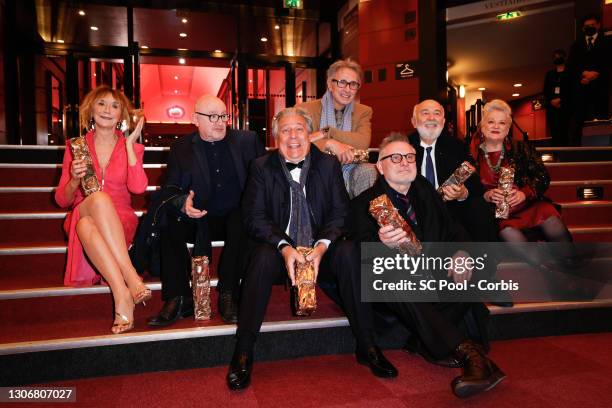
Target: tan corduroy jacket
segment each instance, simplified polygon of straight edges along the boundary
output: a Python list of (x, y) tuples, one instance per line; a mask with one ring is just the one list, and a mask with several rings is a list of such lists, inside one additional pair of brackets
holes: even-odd
[[(371, 122), (373, 111), (369, 106), (355, 103), (352, 115), (352, 131), (344, 131), (333, 128), (329, 128), (328, 138), (333, 139), (352, 146), (357, 149), (367, 149), (371, 141)], [(313, 121), (313, 131), (318, 131), (321, 118), (322, 104), (322, 100), (318, 99), (313, 101), (298, 104), (295, 106), (303, 109), (309, 113)], [(326, 139), (322, 139), (314, 143), (320, 150), (324, 150)]]

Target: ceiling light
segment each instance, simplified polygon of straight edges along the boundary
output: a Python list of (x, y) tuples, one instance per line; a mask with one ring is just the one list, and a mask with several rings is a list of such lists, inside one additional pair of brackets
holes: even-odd
[(187, 37), (187, 33), (181, 32), (179, 35), (180, 37), (185, 38)]
[(178, 90), (175, 89), (174, 92), (176, 94), (178, 94)]
[(249, 83), (252, 83), (253, 81), (254, 80), (249, 80)]
[(465, 96), (465, 87), (464, 85), (460, 85), (459, 88), (459, 96), (460, 98), (464, 98)]
[(141, 48), (146, 49), (150, 48), (149, 47), (145, 45), (142, 45)]
[(260, 39), (262, 42), (266, 42), (269, 40), (265, 37), (261, 37)]
[(179, 78), (178, 75), (175, 75), (174, 78), (176, 80), (180, 79)]
[(512, 95), (513, 97), (517, 97), (521, 95), (518, 93), (513, 93)]
[(89, 28), (93, 31), (97, 31), (98, 29), (98, 27), (96, 26), (92, 26)]
[(279, 30), (280, 28), (280, 27), (278, 24), (274, 26), (275, 31), (276, 30)]
[(188, 21), (188, 19), (186, 18), (182, 18), (182, 23), (187, 23)]
[(60, 39), (58, 39), (57, 42), (60, 43), (64, 43), (64, 40)]
[(181, 64), (185, 64), (186, 62), (187, 61), (183, 58), (179, 58), (178, 62)]
[(222, 53), (222, 51), (218, 49), (214, 50), (215, 53)]
[(189, 49), (185, 48), (178, 48), (179, 51), (186, 51)]
[(479, 87), (478, 89), (479, 91), (483, 91), (487, 89), (484, 87)]
[(512, 87), (517, 87), (517, 88), (522, 86), (522, 83), (516, 83), (512, 85), (514, 86)]
[(84, 16), (86, 14), (84, 10), (79, 10), (78, 13), (79, 15)]

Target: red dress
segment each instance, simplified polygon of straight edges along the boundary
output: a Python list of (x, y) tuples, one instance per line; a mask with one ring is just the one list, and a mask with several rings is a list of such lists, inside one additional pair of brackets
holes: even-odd
[[(133, 167), (128, 165), (127, 154), (124, 135), (117, 131), (118, 138), (106, 169), (102, 190), (110, 196), (122, 224), (127, 245), (129, 246), (133, 240), (137, 228), (138, 220), (131, 205), (131, 194), (142, 194), (146, 189), (148, 182), (143, 166), (144, 146), (140, 144), (133, 144), (137, 162)], [(64, 194), (66, 186), (70, 180), (70, 166), (73, 158), (69, 142), (67, 141), (63, 162), (61, 179), (55, 193), (55, 201), (62, 207), (72, 206), (72, 211), (68, 213), (64, 223), (64, 229), (68, 237), (67, 264), (63, 283), (68, 286), (88, 286), (100, 282), (100, 277), (94, 270), (85, 256), (84, 252), (76, 231), (76, 226), (80, 218), (79, 211), (79, 205), (85, 198), (81, 188), (77, 188), (72, 201), (67, 201)], [(101, 172), (96, 153), (93, 137), (93, 130), (86, 135), (87, 144), (91, 154), (98, 180), (102, 181)]]
[[(511, 208), (509, 218), (505, 220), (498, 220), (498, 226), (500, 231), (506, 227), (511, 227), (519, 229), (525, 229), (535, 227), (550, 217), (556, 216), (560, 218), (560, 214), (552, 204), (546, 201), (537, 199), (535, 191), (530, 187), (526, 185), (519, 189), (525, 194), (526, 200), (520, 204)], [(484, 153), (479, 155), (479, 171), (481, 182), (487, 191), (498, 187), (498, 183), (499, 175), (490, 168), (485, 158)], [(488, 153), (490, 162), (494, 164), (498, 162), (501, 151)], [(504, 158), (501, 165), (506, 167), (508, 164), (507, 158)], [(515, 183), (514, 187), (519, 188)]]

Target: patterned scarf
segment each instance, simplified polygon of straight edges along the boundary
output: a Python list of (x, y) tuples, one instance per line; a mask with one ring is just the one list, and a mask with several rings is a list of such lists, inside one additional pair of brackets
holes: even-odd
[(343, 112), (342, 125), (338, 127), (335, 114), (333, 97), (329, 89), (324, 95), (322, 99), (322, 107), (321, 118), (319, 128), (320, 129), (327, 127), (333, 128), (337, 128), (344, 131), (352, 131), (352, 114), (354, 105), (354, 101), (345, 106)]
[(313, 237), (309, 205), (305, 195), (305, 185), (310, 165), (310, 154), (307, 155), (301, 170), (299, 183), (294, 180), (286, 166), (285, 158), (279, 154), (278, 156), (280, 160), (282, 169), (284, 174), (287, 179), (290, 186), (291, 202), (291, 210), (289, 230), (289, 234), (295, 246), (299, 246), (312, 247)]

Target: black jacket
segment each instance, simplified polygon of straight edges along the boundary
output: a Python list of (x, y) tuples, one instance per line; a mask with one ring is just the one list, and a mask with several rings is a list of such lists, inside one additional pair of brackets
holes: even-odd
[[(413, 229), (420, 242), (465, 242), (470, 241), (469, 236), (450, 214), (440, 195), (428, 181), (423, 176), (417, 176), (407, 193), (416, 215), (417, 224)], [(349, 229), (349, 238), (359, 242), (380, 242), (378, 235), (379, 226), (374, 218), (370, 215), (369, 210), (370, 201), (386, 192), (386, 181), (381, 176), (372, 187), (353, 199), (350, 204)]]
[[(283, 239), (291, 243), (291, 238), (285, 233), (290, 217), (290, 186), (282, 170), (278, 151), (274, 151), (253, 161), (250, 168), (249, 177), (243, 196), (242, 205), (243, 220), (248, 235), (256, 241), (276, 246)], [(306, 198), (310, 206), (313, 235), (313, 240), (327, 239), (333, 242), (345, 233), (345, 221), (348, 211), (348, 195), (344, 186), (339, 161), (334, 157), (323, 153), (313, 144), (310, 151), (311, 162), (306, 181)]]
[[(440, 185), (445, 182), (450, 175), (465, 161), (472, 162), (467, 146), (461, 141), (451, 136), (444, 130), (438, 138), (435, 147), (435, 162), (438, 185)], [(484, 195), (484, 189), (477, 174), (472, 174), (465, 183), (465, 185), (469, 192), (469, 197), (475, 197)], [(424, 156), (424, 148), (420, 146), (420, 138), (418, 132), (414, 131), (409, 137), (410, 144), (416, 149), (417, 159), (416, 163), (418, 173), (421, 174), (421, 168)]]

